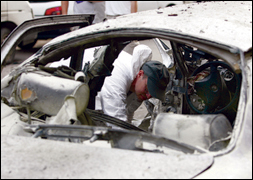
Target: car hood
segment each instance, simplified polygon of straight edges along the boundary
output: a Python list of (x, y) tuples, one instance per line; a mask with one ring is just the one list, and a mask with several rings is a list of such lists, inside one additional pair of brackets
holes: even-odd
[(166, 178), (176, 178), (180, 179), (191, 178), (197, 175), (213, 164), (213, 156), (206, 154), (185, 154), (174, 151), (172, 151), (168, 154), (153, 153), (118, 149), (114, 149), (103, 147), (90, 146), (83, 144), (37, 139), (27, 137), (11, 136), (1, 135), (1, 163), (6, 165), (1, 167), (1, 178), (65, 178), (97, 178), (102, 179), (111, 178), (115, 178), (119, 179), (124, 178), (143, 178), (145, 179), (150, 178), (155, 179)]
[[(236, 1), (230, 2), (226, 1), (224, 2), (214, 2), (194, 3), (160, 9), (145, 11), (117, 17), (115, 21), (115, 19), (108, 20), (64, 35), (51, 41), (50, 44), (53, 44), (66, 38), (70, 38), (88, 33), (98, 31), (96, 32), (126, 28), (141, 28), (164, 29), (174, 31), (186, 35), (193, 36), (223, 44), (240, 48), (241, 50), (245, 52), (252, 48), (252, 1)], [(235, 13), (234, 9), (238, 9)], [(189, 21), (189, 16), (191, 20)]]

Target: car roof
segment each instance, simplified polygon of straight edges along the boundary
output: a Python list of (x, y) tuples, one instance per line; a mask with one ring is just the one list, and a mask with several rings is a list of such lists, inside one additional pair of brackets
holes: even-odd
[[(252, 48), (252, 1), (238, 1), (228, 2), (230, 1), (220, 2), (215, 1), (213, 2), (208, 2), (194, 3), (174, 6), (166, 8), (152, 10), (129, 14), (110, 20), (86, 27), (66, 36), (68, 37), (75, 36), (80, 34), (103, 31), (105, 30), (127, 28), (140, 28), (163, 29), (178, 32), (182, 34), (193, 36), (200, 38), (209, 40), (226, 45), (238, 47), (245, 52)], [(61, 39), (52, 40), (52, 43)]]

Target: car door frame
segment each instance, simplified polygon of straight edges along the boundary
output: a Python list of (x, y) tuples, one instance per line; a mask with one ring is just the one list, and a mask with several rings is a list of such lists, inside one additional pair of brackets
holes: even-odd
[(65, 15), (51, 16), (34, 19), (25, 21), (19, 26), (15, 28), (5, 40), (1, 46), (1, 72), (7, 61), (11, 61), (12, 55), (15, 51), (17, 45), (21, 42), (24, 37), (32, 33), (37, 33), (45, 31), (58, 29), (61, 28), (69, 28), (75, 26), (82, 26), (82, 27), (86, 26), (91, 25), (94, 18), (94, 15), (83, 14), (79, 15)]

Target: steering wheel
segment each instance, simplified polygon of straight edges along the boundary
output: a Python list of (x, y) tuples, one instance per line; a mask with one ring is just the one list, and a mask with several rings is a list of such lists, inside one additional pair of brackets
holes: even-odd
[(232, 105), (236, 102), (239, 96), (240, 84), (240, 80), (239, 76), (235, 72), (229, 65), (223, 62), (219, 61), (215, 61), (204, 64), (196, 69), (190, 77), (191, 78), (198, 76), (200, 74), (205, 72), (207, 75), (203, 76), (204, 78), (198, 81), (192, 82), (192, 92), (189, 92), (190, 86), (189, 82), (187, 84), (186, 99), (191, 109), (198, 113), (203, 114), (216, 114), (224, 111), (228, 109)]

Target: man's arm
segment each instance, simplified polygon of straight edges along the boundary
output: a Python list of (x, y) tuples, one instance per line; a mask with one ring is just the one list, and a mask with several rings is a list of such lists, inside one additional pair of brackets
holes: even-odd
[(68, 11), (69, 1), (61, 1), (62, 13), (62, 15), (67, 15)]
[(137, 12), (138, 7), (137, 6), (137, 1), (131, 1), (131, 13), (133, 13)]

